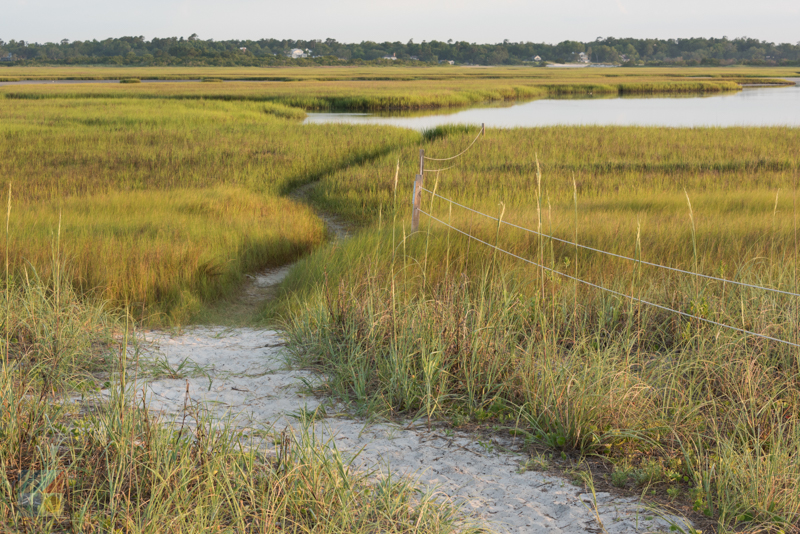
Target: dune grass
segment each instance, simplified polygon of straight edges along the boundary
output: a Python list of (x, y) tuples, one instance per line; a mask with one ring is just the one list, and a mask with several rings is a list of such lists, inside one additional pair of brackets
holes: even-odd
[[(304, 427), (297, 433), (277, 433), (268, 428), (247, 436), (228, 421), (212, 421), (198, 405), (189, 408), (186, 428), (150, 415), (142, 406), (147, 400), (135, 401), (138, 348), (124, 317), (95, 302), (89, 304), (68, 284), (69, 275), (56, 253), (48, 279), (32, 271), (21, 283), (5, 278), (0, 307), (3, 328), (0, 371), (0, 530), (7, 533), (106, 532), (147, 533), (224, 532), (313, 532), (320, 533), (415, 532), (438, 533), (475, 531), (458, 520), (455, 509), (401, 480), (375, 480), (369, 473), (355, 472), (336, 450)], [(51, 472), (56, 474), (40, 509), (33, 508), (24, 501), (25, 482), (31, 472)], [(108, 396), (94, 395), (104, 381)]]
[[(732, 331), (642, 304), (638, 298), (703, 318), (796, 343), (799, 317), (796, 298), (674, 273), (550, 241), (549, 235), (651, 262), (797, 293), (796, 187), (798, 131), (790, 128), (673, 129), (600, 127), (555, 127), (488, 132), (454, 169), (426, 176), (427, 188), (499, 219), (543, 232), (544, 238), (488, 220), (425, 194), (422, 209), (453, 226), (560, 273), (580, 278), (635, 298), (617, 296), (524, 263), (471, 240), (423, 216), (419, 232), (410, 236), (408, 224), (412, 179), (419, 157), (411, 147), (362, 166), (326, 175), (314, 193), (315, 202), (370, 227), (348, 243), (320, 249), (302, 261), (286, 282), (286, 322), (297, 361), (329, 373), (331, 392), (367, 410), (449, 420), (454, 426), (478, 422), (557, 449), (605, 457), (614, 465), (617, 486), (669, 495), (718, 520), (721, 529), (795, 531), (800, 517), (800, 454), (799, 358), (795, 347)], [(463, 151), (478, 131), (461, 127), (427, 132), (424, 147), (430, 157), (443, 157)], [(393, 189), (398, 159), (400, 166), (398, 190)]]

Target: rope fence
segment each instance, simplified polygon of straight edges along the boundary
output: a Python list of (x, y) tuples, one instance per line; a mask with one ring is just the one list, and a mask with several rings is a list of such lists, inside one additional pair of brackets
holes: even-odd
[(696, 272), (694, 272), (637, 259), (584, 245), (578, 243), (563, 239), (520, 226), (481, 212), (452, 200), (427, 189), (421, 186), (421, 191), (425, 192), (444, 201), (473, 213), (494, 221), (535, 235), (544, 237), (565, 244), (616, 258), (634, 262), (639, 264), (697, 277), (734, 285), (781, 294), (794, 297), (800, 297), (800, 294), (792, 292), (769, 287), (746, 283)]
[(669, 312), (741, 333), (772, 341), (793, 347), (800, 348), (799, 344), (741, 328), (729, 325), (652, 302), (617, 291), (579, 278), (538, 263), (482, 240), (467, 232), (455, 227), (420, 209), (419, 211), (433, 220), (477, 242), (487, 246), (497, 251), (536, 267), (574, 281), (626, 299)]
[(460, 153), (448, 158), (433, 158), (426, 156), (424, 149), (420, 149), (419, 156), (419, 172), (416, 176), (412, 197), (413, 208), (411, 229), (413, 233), (418, 230), (419, 218), (419, 209), (421, 206), (421, 194), (424, 183), (424, 177), (426, 172), (439, 172), (453, 168), (455, 165), (443, 168), (427, 170), (425, 168), (425, 161), (450, 161), (458, 158), (466, 154), (485, 133), (485, 124), (482, 123), (480, 131), (474, 140)]
[(585, 250), (655, 268), (738, 286), (794, 297), (800, 297), (798, 293), (709, 275), (645, 261), (563, 239), (505, 221), (500, 218), (479, 211), (454, 201), (424, 187), (424, 173), (429, 172), (441, 172), (452, 168), (456, 165), (439, 169), (425, 169), (425, 161), (449, 161), (460, 157), (467, 153), (485, 132), (485, 125), (482, 124), (478, 136), (461, 152), (449, 158), (433, 158), (425, 156), (425, 152), (421, 148), (419, 160), (420, 169), (415, 180), (412, 201), (413, 206), (412, 217), (412, 232), (418, 231), (420, 213), (450, 229), (494, 250), (533, 266), (573, 281), (631, 301), (697, 321), (727, 329), (736, 332), (793, 347), (800, 348), (800, 344), (727, 324), (649, 301), (608, 288), (541, 264), (487, 242), (438, 218), (422, 209), (421, 196), (422, 192), (428, 193), (432, 198), (438, 198), (450, 204), (487, 219), (526, 232)]
[(446, 158), (434, 158), (423, 156), (425, 160), (432, 161), (449, 161), (457, 158), (467, 153), (478, 140), (481, 136), (485, 134), (485, 124), (481, 124), (481, 129), (476, 137), (465, 150), (458, 154), (454, 156)]
[(437, 169), (423, 169), (423, 172), (429, 173), (432, 172), (440, 172), (451, 169), (456, 167), (458, 165), (453, 165), (448, 167)]

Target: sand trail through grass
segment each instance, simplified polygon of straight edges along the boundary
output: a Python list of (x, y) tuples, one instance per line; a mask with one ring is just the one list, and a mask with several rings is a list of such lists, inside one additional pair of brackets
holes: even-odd
[[(599, 492), (594, 496), (583, 486), (574, 485), (563, 477), (521, 469), (527, 458), (515, 451), (520, 446), (512, 439), (494, 438), (482, 440), (468, 434), (447, 432), (407, 423), (367, 422), (352, 417), (338, 407), (308, 393), (321, 378), (309, 372), (287, 368), (281, 332), (244, 328), (196, 327), (175, 335), (151, 332), (146, 337), (151, 356), (167, 362), (177, 375), (150, 380), (147, 386), (149, 408), (180, 424), (184, 419), (184, 408), (208, 410), (216, 421), (234, 418), (234, 427), (251, 437), (280, 442), (281, 432), (301, 432), (303, 425), (310, 425), (314, 433), (325, 441), (332, 438), (336, 448), (360, 470), (374, 471), (377, 478), (407, 476), (428, 487), (437, 487), (443, 499), (459, 503), (464, 513), (497, 532), (532, 533), (544, 532), (563, 533), (603, 532), (622, 533), (669, 531), (669, 524), (634, 500)], [(670, 516), (672, 521), (683, 524), (677, 517)]]
[[(459, 504), (468, 520), (485, 525), (494, 532), (533, 533), (543, 532), (564, 533), (602, 532), (617, 534), (669, 530), (670, 524), (634, 499), (598, 492), (594, 497), (585, 485), (575, 485), (566, 478), (520, 468), (527, 463), (519, 440), (498, 437), (484, 438), (460, 432), (443, 431), (407, 422), (366, 421), (352, 416), (341, 406), (314, 394), (324, 377), (306, 370), (291, 369), (285, 351), (285, 339), (280, 331), (241, 327), (253, 321), (253, 313), (277, 297), (280, 285), (294, 265), (252, 273), (238, 294), (214, 307), (207, 318), (218, 325), (193, 327), (177, 334), (158, 331), (144, 334), (148, 375), (145, 391), (149, 409), (177, 425), (192, 425), (192, 414), (207, 412), (219, 425), (232, 418), (236, 429), (252, 440), (274, 444), (276, 455), (286, 432), (301, 433), (306, 425), (324, 442), (329, 442), (362, 472), (370, 472), (379, 479), (407, 477), (430, 490), (439, 490), (441, 499)], [(353, 228), (329, 213), (318, 212), (334, 241), (348, 239)], [(306, 201), (315, 183), (293, 191), (293, 200)], [(669, 521), (683, 526), (683, 519), (668, 514)]]
[[(494, 532), (533, 533), (543, 532), (566, 533), (600, 532), (621, 533), (669, 531), (670, 524), (685, 524), (679, 517), (666, 514), (667, 521), (634, 499), (599, 492), (592, 496), (585, 485), (575, 485), (563, 477), (524, 469), (527, 459), (520, 449), (521, 441), (502, 437), (482, 438), (462, 432), (443, 431), (407, 422), (367, 421), (353, 417), (343, 407), (313, 393), (325, 378), (312, 372), (290, 368), (285, 352), (285, 341), (281, 331), (229, 326), (194, 327), (176, 335), (163, 332), (145, 333), (145, 345), (156, 365), (146, 388), (149, 408), (177, 424), (191, 424), (191, 412), (206, 411), (218, 422), (233, 418), (235, 428), (247, 437), (274, 443), (276, 453), (286, 432), (300, 433), (307, 425), (324, 443), (329, 441), (358, 470), (374, 473), (375, 478), (408, 477), (430, 490), (440, 491), (440, 498), (460, 505), (465, 515)], [(250, 275), (237, 298), (223, 302), (215, 318), (227, 317), (227, 325), (243, 317), (241, 309), (252, 310), (277, 296), (279, 285), (294, 267), (290, 265)], [(350, 229), (333, 215), (320, 213), (335, 241), (346, 239)], [(313, 184), (309, 184), (291, 195), (297, 200), (304, 200)]]
[[(201, 311), (195, 322), (203, 325), (250, 326), (263, 322), (264, 313), (270, 314), (270, 303), (277, 300), (279, 296), (279, 288), (284, 279), (289, 275), (296, 262), (294, 262), (275, 267), (271, 267), (245, 274), (241, 287), (231, 295), (222, 298)], [(352, 225), (332, 213), (315, 210), (316, 215), (324, 222), (327, 237), (334, 241), (346, 239), (352, 231)], [(289, 196), (294, 201), (300, 204), (308, 204), (309, 194), (319, 182), (311, 182), (292, 191)], [(267, 312), (263, 311), (267, 305)]]

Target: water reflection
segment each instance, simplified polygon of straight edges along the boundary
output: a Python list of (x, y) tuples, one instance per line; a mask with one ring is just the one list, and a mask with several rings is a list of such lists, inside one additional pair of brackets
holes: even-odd
[(705, 126), (768, 126), (773, 125), (800, 126), (800, 86), (775, 88), (771, 87), (746, 88), (739, 92), (707, 96), (674, 95), (650, 97), (603, 95), (572, 95), (567, 98), (550, 98), (523, 102), (490, 103), (468, 109), (460, 108), (445, 110), (388, 112), (369, 114), (341, 113), (310, 113), (305, 122), (309, 124), (324, 123), (383, 124), (422, 130), (445, 124), (485, 124), (489, 127), (511, 128), (556, 125), (630, 125), (684, 127)]

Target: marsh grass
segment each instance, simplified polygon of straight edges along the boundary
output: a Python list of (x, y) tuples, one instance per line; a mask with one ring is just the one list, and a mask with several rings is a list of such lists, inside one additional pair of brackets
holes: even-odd
[(72, 281), (78, 290), (123, 307), (152, 324), (174, 324), (188, 321), (206, 304), (240, 286), (244, 273), (285, 264), (316, 247), (325, 239), (324, 225), (309, 207), (282, 196), (293, 188), (339, 168), (368, 160), (420, 136), (416, 133), (384, 128), (376, 135), (353, 127), (346, 136), (337, 127), (308, 128), (296, 123), (304, 111), (273, 104), (91, 100), (20, 103), (2, 108), (0, 175), (21, 185), (16, 189), (17, 215), (12, 221), (10, 252), (12, 275), (20, 277), (28, 264), (48, 275), (50, 242), (60, 217), (63, 222), (64, 254), (70, 259)]
[[(282, 309), (298, 362), (330, 373), (330, 390), (359, 407), (415, 417), (505, 425), (546, 446), (626, 462), (654, 487), (668, 487), (726, 528), (794, 530), (800, 516), (797, 352), (779, 344), (681, 318), (526, 267), (423, 220), (423, 231), (409, 236), (407, 201), (419, 146), (435, 158), (461, 152), (476, 134), (468, 128), (441, 128), (423, 135), (398, 129), (297, 125), (299, 113), (268, 98), (296, 98), (294, 106), (334, 98), (390, 102), (411, 86), (369, 81), (372, 90), (357, 82), (331, 88), (318, 82), (283, 86), (284, 95), (262, 95), (263, 86), (227, 84), (163, 87), (162, 98), (144, 84), (122, 88), (115, 99), (98, 98), (109, 88), (37, 89), (47, 100), (4, 99), (0, 172), (19, 185), (19, 220), (10, 231), (6, 309), (36, 271), (44, 282), (40, 294), (57, 309), (72, 301), (59, 287), (102, 296), (143, 315), (181, 319), (236, 281), (241, 272), (299, 255), (321, 243), (321, 225), (309, 210), (281, 196), (299, 185), (319, 180), (309, 197), (317, 206), (367, 228), (349, 241), (321, 247), (300, 262), (283, 287), (287, 296)], [(546, 235), (537, 236), (476, 218), (443, 201), (424, 200), (428, 212), (487, 241), (554, 269), (640, 298), (767, 335), (796, 341), (797, 305), (786, 297), (697, 280), (562, 245), (545, 237), (553, 235), (649, 261), (796, 292), (795, 195), (798, 169), (796, 128), (649, 128), (556, 127), (489, 132), (457, 167), (427, 179), (441, 195)], [(90, 528), (152, 528), (146, 519), (164, 513), (175, 519), (162, 528), (213, 524), (266, 525), (270, 502), (242, 500), (238, 445), (222, 445), (218, 471), (231, 483), (220, 490), (202, 471), (215, 461), (200, 453), (214, 434), (197, 416), (203, 439), (186, 434), (187, 444), (167, 433), (153, 442), (179, 447), (162, 472), (132, 453), (105, 447), (113, 469), (88, 485), (85, 517)], [(45, 329), (23, 338), (58, 355), (59, 369), (72, 360), (60, 340), (67, 323), (60, 312), (36, 323), (25, 310), (7, 312)], [(110, 417), (130, 426), (68, 454), (98, 452), (99, 444), (140, 442), (147, 418), (112, 411)], [(163, 504), (147, 501), (156, 515), (138, 516), (127, 493), (151, 473), (162, 473)], [(459, 101), (472, 88), (446, 80), (413, 97), (429, 103), (449, 84), (462, 93), (443, 94), (442, 101)], [(196, 522), (182, 492), (215, 500), (215, 511), (199, 508)], [(17, 404), (54, 388), (12, 391), (11, 386), (36, 379), (2, 383)], [(55, 230), (63, 237), (57, 249), (74, 267), (65, 273), (51, 263)], [(610, 76), (568, 79), (586, 89), (615, 84)], [(490, 90), (511, 95), (517, 86), (504, 79)], [(263, 102), (202, 101), (204, 94)], [(44, 400), (23, 413), (49, 415)], [(102, 368), (108, 348), (99, 343), (96, 364)], [(473, 80), (478, 95), (494, 82)], [(310, 521), (305, 500), (297, 521)], [(18, 437), (23, 425), (3, 427)], [(313, 472), (325, 473), (323, 464), (309, 464)], [(212, 494), (195, 492), (204, 483)]]
[[(323, 261), (321, 286), (303, 296), (286, 324), (298, 362), (329, 374), (331, 392), (360, 406), (394, 415), (480, 422), (525, 430), (532, 441), (557, 449), (659, 465), (647, 482), (655, 487), (680, 484), (683, 496), (699, 512), (719, 519), (722, 525), (756, 529), (766, 524), (791, 529), (800, 512), (796, 442), (800, 439), (798, 365), (794, 349), (638, 307), (635, 303), (576, 287), (546, 275), (541, 286), (535, 273), (526, 272), (503, 260), (496, 263), (490, 252), (472, 249), (470, 262), (450, 266), (451, 272), (462, 273), (457, 279), (423, 283), (422, 267), (445, 269), (418, 235), (407, 244), (393, 271), (388, 230), (366, 242), (380, 252), (366, 253), (359, 263), (357, 248), (348, 254), (319, 251), (297, 268), (307, 272)], [(677, 286), (663, 279), (636, 290), (641, 297), (734, 324), (741, 319), (754, 331), (791, 338), (798, 318), (779, 301), (749, 296), (750, 306), (742, 308), (739, 298), (708, 291), (703, 296), (707, 309), (680, 294), (692, 295), (692, 284)], [(605, 285), (620, 291), (630, 291), (631, 277), (607, 280)], [(369, 250), (363, 238), (352, 246)], [(350, 276), (341, 276), (339, 268), (347, 268)]]
[[(45, 270), (46, 242), (57, 212), (62, 214), (74, 258), (76, 288), (100, 293), (116, 305), (130, 304), (132, 312), (154, 324), (176, 324), (197, 316), (198, 309), (241, 284), (242, 273), (286, 263), (319, 245), (324, 238), (319, 219), (306, 207), (282, 197), (299, 185), (326, 178), (310, 195), (317, 205), (353, 220), (369, 221), (390, 200), (384, 185), (359, 184), (359, 196), (350, 196), (351, 184), (344, 183), (342, 199), (336, 176), (357, 173), (358, 179), (367, 178), (375, 160), (395, 158), (399, 150), (423, 143), (418, 133), (395, 129), (336, 125), (302, 126), (297, 121), (305, 116), (303, 108), (414, 108), (562, 94), (714, 90), (736, 85), (723, 79), (687, 80), (670, 71), (632, 77), (535, 75), (529, 71), (509, 69), (490, 76), (457, 75), (371, 81), (351, 73), (337, 81), (308, 80), (263, 86), (253, 82), (217, 84), (141, 84), (134, 86), (26, 87), (23, 94), (46, 101), (8, 99), (1, 112), (0, 174), (24, 186), (19, 189), (21, 212), (32, 214), (15, 231), (15, 273), (26, 260)], [(626, 146), (625, 135), (614, 139), (582, 135), (587, 144), (567, 155), (568, 172), (577, 174), (579, 193), (586, 194), (608, 182), (587, 181), (585, 176), (601, 174), (631, 186), (641, 172), (667, 181), (676, 174), (689, 175), (686, 161), (661, 162), (656, 159), (637, 168), (595, 155)], [(523, 176), (531, 172), (517, 155), (500, 152), (478, 167), (482, 175)], [(741, 170), (722, 157), (719, 168), (705, 168), (700, 148), (688, 164), (705, 175), (734, 175)], [(677, 142), (649, 132), (640, 136), (652, 153), (663, 153)], [(773, 174), (793, 168), (792, 155), (762, 168)], [(552, 137), (554, 147), (574, 146), (569, 129)], [(529, 141), (514, 134), (499, 142), (523, 148)], [(448, 136), (427, 139), (434, 149), (448, 149)], [(476, 187), (456, 169), (449, 175)], [(561, 161), (560, 154), (542, 154), (549, 161)], [(544, 169), (558, 178), (562, 169)], [(496, 197), (481, 200), (492, 203), (502, 200)], [(120, 253), (121, 262), (108, 261)], [(773, 146), (787, 145), (785, 138)], [(502, 198), (508, 204), (519, 199)]]
[(94, 195), (88, 198), (74, 197), (58, 203), (28, 203), (19, 207), (23, 213), (12, 222), (11, 253), (13, 271), (22, 277), (26, 264), (34, 265), (48, 276), (49, 242), (61, 216), (63, 239), (62, 252), (71, 262), (70, 281), (82, 294), (107, 301), (118, 307), (128, 306), (154, 323), (180, 322), (198, 311), (203, 303), (211, 301), (240, 284), (244, 273), (289, 262), (321, 243), (324, 238), (324, 228), (309, 209), (288, 200), (257, 194), (237, 187), (219, 187), (200, 190), (145, 191)]
[(39, 80), (112, 80), (129, 77), (152, 80), (191, 80), (207, 78), (216, 78), (231, 81), (307, 81), (311, 82), (330, 81), (383, 81), (513, 79), (554, 80), (580, 81), (585, 80), (643, 80), (648, 81), (714, 79), (750, 80), (768, 78), (791, 77), (797, 74), (797, 67), (752, 67), (742, 66), (720, 67), (641, 67), (634, 69), (583, 69), (567, 70), (534, 68), (529, 66), (493, 67), (432, 67), (424, 64), (411, 66), (392, 64), (383, 66), (306, 67), (191, 67), (106, 67), (100, 66), (4, 67), (1, 72), (0, 81)]
[[(286, 281), (286, 325), (297, 362), (328, 373), (330, 391), (356, 406), (393, 415), (451, 420), (456, 426), (468, 421), (505, 427), (554, 449), (601, 456), (629, 468), (634, 487), (667, 492), (717, 521), (722, 529), (796, 531), (800, 516), (800, 417), (799, 363), (796, 348), (679, 316), (594, 289), (516, 260), (423, 218), (418, 234), (407, 234), (408, 204), (409, 179), (393, 192), (396, 155), (389, 155), (361, 168), (333, 173), (322, 180), (316, 199), (371, 227), (346, 243), (319, 249), (302, 261)], [(427, 180), (431, 189), (481, 211), (544, 233), (539, 236), (506, 227), (425, 195), (422, 208), (458, 228), (547, 267), (628, 295), (794, 343), (798, 326), (797, 305), (791, 297), (673, 273), (551, 241), (549, 234), (632, 257), (748, 283), (797, 292), (794, 231), (797, 132), (791, 129), (553, 128), (491, 132), (469, 154), (462, 165)], [(462, 151), (476, 132), (454, 130), (429, 133), (426, 153), (436, 158)], [(401, 176), (414, 173), (415, 156), (401, 151)], [(349, 197), (377, 210), (350, 208)], [(537, 153), (543, 178), (537, 184)], [(621, 473), (610, 482), (623, 485)]]
[(523, 77), (518, 79), (467, 79), (366, 81), (288, 81), (277, 84), (266, 84), (255, 82), (229, 82), (212, 87), (204, 83), (163, 83), (121, 87), (107, 84), (90, 84), (77, 86), (19, 86), (0, 88), (0, 95), (9, 100), (92, 99), (112, 100), (117, 99), (175, 99), (184, 100), (265, 102), (310, 111), (343, 110), (356, 111), (407, 110), (461, 107), (482, 102), (511, 101), (551, 97), (602, 94), (615, 95), (701, 94), (737, 91), (742, 87), (734, 81), (722, 80), (686, 81), (670, 79), (659, 81), (639, 80), (623, 82), (605, 79), (573, 80), (532, 79)]

